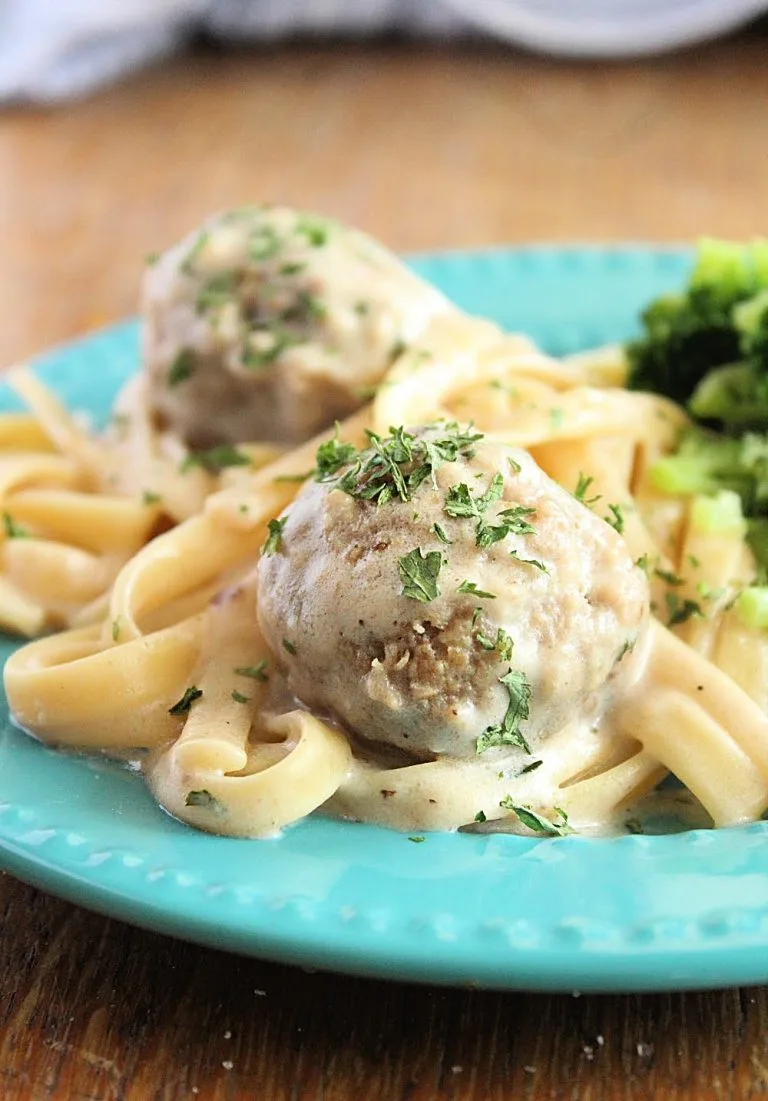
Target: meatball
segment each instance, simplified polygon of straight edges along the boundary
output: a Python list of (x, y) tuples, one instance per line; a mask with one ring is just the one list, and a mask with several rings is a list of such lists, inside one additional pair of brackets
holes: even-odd
[(420, 334), (433, 316), (451, 309), (447, 299), (404, 267), (392, 254), (367, 235), (329, 220), (281, 207), (241, 208), (216, 216), (161, 256), (148, 270), (144, 277), (142, 347), (149, 410), (161, 426), (172, 430), (193, 448), (258, 439), (296, 445), (361, 406), (398, 354)]
[(280, 535), (258, 562), (258, 617), (293, 693), (306, 704), (337, 719), (363, 739), (399, 748), (417, 759), (469, 757), (484, 749), (522, 754), (571, 720), (597, 717), (621, 679), (636, 675), (633, 649), (646, 630), (649, 616), (648, 582), (614, 528), (547, 477), (527, 453), (454, 425), (440, 425), (412, 433), (399, 430), (323, 481), (307, 483), (281, 517)]

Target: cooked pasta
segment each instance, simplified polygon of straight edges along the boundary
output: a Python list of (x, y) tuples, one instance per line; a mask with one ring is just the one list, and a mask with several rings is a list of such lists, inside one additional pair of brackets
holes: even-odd
[(237, 442), (247, 460), (225, 473), (180, 468), (189, 447), (143, 412), (140, 381), (121, 400), (132, 420), (98, 438), (88, 433), (25, 371), (10, 378), (31, 412), (0, 419), (0, 490), (6, 521), (0, 568), (0, 617), (5, 628), (27, 635), (68, 627), (18, 649), (6, 663), (5, 684), (11, 709), (21, 726), (53, 745), (136, 755), (159, 804), (192, 826), (224, 834), (263, 838), (315, 811), (403, 830), (493, 829), (554, 835), (634, 829), (644, 800), (670, 773), (684, 785), (700, 817), (716, 826), (753, 821), (768, 807), (766, 634), (739, 616), (737, 598), (756, 570), (742, 521), (714, 521), (703, 498), (664, 495), (653, 485), (653, 464), (672, 450), (688, 416), (667, 398), (623, 389), (625, 366), (618, 348), (553, 360), (526, 338), (452, 309), (438, 312), (381, 376), (374, 398), (342, 422), (289, 450)]

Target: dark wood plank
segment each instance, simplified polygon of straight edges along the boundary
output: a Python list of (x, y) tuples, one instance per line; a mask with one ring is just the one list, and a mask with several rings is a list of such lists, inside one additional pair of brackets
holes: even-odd
[(170, 1101), (197, 1096), (215, 1101), (488, 1101), (647, 1101), (750, 1101), (768, 1092), (768, 1003), (765, 989), (647, 996), (553, 996), (440, 989), (307, 972), (196, 947), (135, 929), (58, 901), (4, 876), (0, 880), (0, 977), (0, 1096), (6, 1101)]

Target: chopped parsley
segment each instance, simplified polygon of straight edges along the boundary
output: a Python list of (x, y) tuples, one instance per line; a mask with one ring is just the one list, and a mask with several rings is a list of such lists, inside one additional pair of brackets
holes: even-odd
[(493, 477), (487, 490), (479, 496), (473, 496), (465, 483), (460, 483), (449, 488), (444, 505), (444, 511), (451, 517), (476, 519), (476, 545), (480, 547), (488, 547), (512, 534), (530, 534), (536, 531), (527, 520), (536, 510), (522, 506), (513, 506), (498, 513), (495, 518), (500, 524), (492, 525), (487, 522), (484, 514), (492, 504), (499, 500), (503, 492), (503, 479), (501, 474), (497, 473)]
[(543, 760), (537, 759), (525, 765), (517, 774), (517, 778), (534, 771), (543, 765)]
[(146, 506), (151, 506), (159, 504), (163, 498), (157, 493), (150, 490), (144, 490), (142, 494), (142, 504)]
[(224, 813), (224, 805), (217, 799), (206, 789), (189, 791), (184, 802), (186, 806), (203, 808), (219, 814)]
[(607, 507), (611, 515), (604, 518), (608, 524), (616, 530), (618, 534), (623, 534), (625, 527), (625, 521), (622, 509), (619, 504), (613, 504), (609, 503)]
[(231, 695), (232, 700), (237, 703), (244, 704), (250, 702), (250, 697), (247, 696), (241, 693), (237, 690), (232, 690)]
[(564, 810), (558, 807), (553, 808), (558, 816), (558, 820), (551, 820), (528, 806), (515, 805), (511, 798), (508, 794), (499, 804), (503, 809), (512, 811), (523, 825), (533, 832), (548, 836), (563, 836), (571, 831), (568, 822), (568, 815)]
[(514, 745), (524, 749), (528, 753), (532, 752), (520, 728), (521, 722), (528, 719), (530, 711), (529, 707), (532, 690), (524, 672), (510, 668), (506, 674), (498, 679), (506, 687), (509, 697), (507, 709), (501, 723), (489, 727), (477, 738), (476, 751), (478, 755), (490, 748), (505, 745)]
[(444, 425), (442, 434), (417, 437), (409, 433), (402, 427), (390, 427), (390, 436), (385, 438), (367, 429), (366, 433), (369, 441), (368, 448), (354, 456), (354, 465), (337, 481), (338, 488), (356, 499), (374, 501), (380, 506), (396, 498), (406, 502), (411, 500), (412, 494), (428, 477), (433, 477), (441, 463), (455, 461), (459, 455), (470, 458), (475, 454), (474, 444), (484, 437), (470, 428), (462, 431), (456, 421)]
[(665, 582), (667, 585), (676, 587), (684, 584), (684, 579), (677, 575), (672, 571), (667, 570), (655, 567), (653, 571), (656, 577)]
[(496, 519), (502, 523), (494, 526), (488, 524), (483, 520), (479, 521), (476, 528), (476, 546), (486, 547), (503, 540), (511, 534), (534, 534), (536, 529), (528, 522), (528, 518), (535, 513), (535, 509), (522, 506), (515, 506), (497, 513)]
[(440, 541), (448, 545), (452, 544), (452, 541), (439, 523), (435, 522), (433, 525), (433, 530)]
[[(287, 348), (298, 342), (296, 336), (274, 325), (268, 332), (272, 342), (264, 347), (256, 347), (252, 344), (248, 345), (243, 354), (242, 360), (243, 366), (249, 369), (260, 369), (268, 366), (276, 361)], [(267, 330), (256, 330), (260, 333)]]
[(502, 661), (509, 662), (511, 659), (513, 647), (513, 641), (506, 631), (502, 628), (498, 628), (495, 641), (479, 631), (476, 633), (475, 637), (482, 648), (487, 651), (497, 651)]
[(542, 572), (547, 573), (549, 572), (548, 567), (539, 560), (524, 558), (514, 549), (509, 552), (510, 557), (514, 558), (522, 564), (530, 565)]
[(495, 594), (479, 589), (476, 583), (465, 579), (457, 587), (457, 593), (473, 595), (481, 599), (497, 599)]
[(633, 651), (637, 642), (637, 638), (626, 639), (616, 658), (616, 663), (621, 662), (625, 656)]
[(263, 555), (270, 556), (276, 552), (280, 547), (283, 528), (287, 522), (288, 518), (287, 516), (282, 519), (270, 519), (268, 523), (268, 535), (262, 550)]
[(705, 618), (699, 603), (690, 599), (681, 599), (677, 593), (667, 592), (665, 598), (668, 615), (667, 625), (671, 627), (684, 623), (692, 617)]
[(234, 669), (234, 673), (241, 676), (247, 677), (256, 681), (263, 683), (269, 679), (266, 671), (267, 667), (267, 660), (263, 659), (254, 666), (250, 666), (238, 667)]
[(293, 320), (295, 313), (297, 321), (299, 318), (307, 321), (316, 321), (323, 320), (327, 314), (327, 309), (322, 300), (306, 291), (302, 289), (297, 296), (295, 306), (291, 308), (286, 320)]
[(187, 380), (192, 374), (194, 369), (195, 359), (193, 351), (188, 348), (183, 348), (176, 356), (168, 371), (167, 380), (167, 384), (169, 388), (173, 388), (183, 381)]
[(321, 444), (316, 451), (314, 474), (315, 481), (322, 482), (332, 479), (342, 467), (353, 461), (357, 454), (357, 450), (353, 444), (340, 441), (339, 436), (340, 427), (337, 421), (333, 437)]
[(236, 280), (233, 272), (222, 272), (212, 276), (198, 292), (195, 301), (195, 307), (198, 314), (218, 310), (233, 298), (236, 291)]
[(363, 317), (368, 315), (370, 311), (370, 303), (366, 300), (362, 299), (354, 302), (354, 312), (359, 316)]
[(160, 253), (156, 251), (151, 251), (145, 255), (145, 264), (148, 266), (154, 266), (160, 258)]
[(515, 475), (520, 474), (522, 470), (521, 464), (512, 458), (507, 456), (507, 462), (511, 473)]
[(250, 234), (248, 242), (248, 250), (251, 261), (258, 262), (270, 259), (278, 253), (282, 245), (280, 238), (272, 225), (265, 224), (259, 226)]
[(296, 220), (295, 232), (304, 236), (310, 246), (315, 248), (322, 247), (327, 243), (329, 232), (327, 226), (317, 219), (305, 215)]
[(279, 276), (291, 276), (299, 273), (305, 269), (306, 264), (301, 262), (289, 262), (282, 265), (279, 269)]
[(30, 533), (24, 528), (16, 523), (7, 511), (3, 513), (3, 529), (6, 537), (10, 539), (17, 538), (28, 538)]
[(283, 646), (286, 651), (293, 656), (296, 656), (297, 650), (296, 645), (286, 638), (283, 638), (282, 643)]
[(474, 817), (474, 821), (478, 823), (484, 823), (487, 821), (487, 817), (483, 810), (479, 810)]
[(580, 502), (586, 506), (591, 508), (595, 503), (601, 499), (600, 494), (589, 498), (586, 496), (594, 481), (594, 477), (590, 476), (586, 476), (583, 472), (579, 472), (577, 483), (573, 496)]
[(120, 617), (118, 616), (112, 621), (111, 628), (111, 635), (113, 642), (117, 642), (119, 638), (120, 632)]
[(483, 514), (491, 504), (498, 500), (503, 492), (503, 477), (498, 473), (493, 476), (487, 490), (477, 497), (473, 497), (466, 483), (460, 483), (449, 488), (444, 505), (444, 511), (453, 518), (474, 518), (481, 519)]
[(209, 238), (208, 232), (204, 231), (198, 237), (181, 265), (181, 270), (186, 274), (191, 274), (194, 269), (195, 262), (207, 243)]
[(203, 695), (203, 691), (192, 685), (186, 689), (180, 700), (168, 709), (168, 713), (175, 716), (182, 715), (188, 713), (193, 703), (197, 701)]
[(426, 841), (426, 837), (422, 835), (415, 835), (413, 836), (409, 836), (408, 839), (410, 842), (417, 843), (422, 843)]
[(442, 554), (438, 551), (429, 551), (425, 556), (420, 548), (416, 548), (398, 560), (399, 576), (403, 587), (400, 595), (425, 603), (437, 598), (440, 594), (438, 583), (438, 577), (442, 564)]
[(231, 445), (218, 445), (209, 449), (191, 452), (183, 461), (179, 470), (183, 473), (195, 467), (199, 467), (213, 475), (219, 474), (223, 469), (231, 467), (252, 465), (249, 456)]
[(643, 571), (648, 576), (650, 568), (649, 554), (645, 553), (635, 561), (635, 566)]

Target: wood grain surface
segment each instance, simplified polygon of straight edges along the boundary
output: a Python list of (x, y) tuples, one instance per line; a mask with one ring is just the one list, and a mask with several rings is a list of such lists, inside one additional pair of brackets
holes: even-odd
[[(552, 239), (685, 239), (703, 232), (737, 236), (766, 231), (768, 183), (768, 39), (755, 33), (678, 56), (626, 65), (557, 63), (490, 48), (433, 49), (399, 46), (290, 49), (223, 56), (210, 51), (168, 64), (81, 103), (50, 110), (19, 109), (0, 115), (1, 360), (7, 363), (133, 310), (144, 253), (167, 244), (213, 209), (245, 201), (275, 198), (337, 214), (401, 249)], [(708, 994), (577, 998), (442, 990), (314, 974), (204, 950), (103, 919), (0, 875), (0, 1098), (4, 1101), (162, 1101), (197, 1097), (219, 1101), (545, 1101), (748, 1101), (768, 1094), (768, 1002), (765, 989)]]

